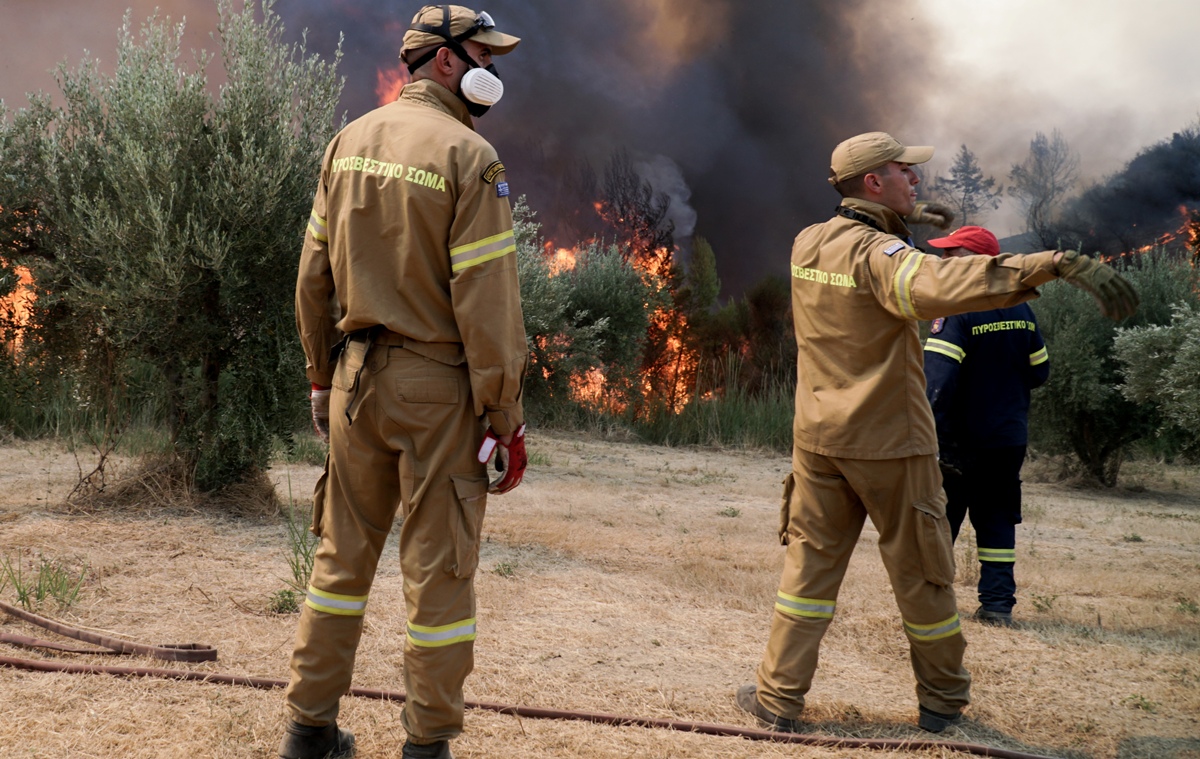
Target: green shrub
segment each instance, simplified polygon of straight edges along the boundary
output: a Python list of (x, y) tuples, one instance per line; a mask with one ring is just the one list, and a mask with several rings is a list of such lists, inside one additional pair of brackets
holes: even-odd
[[(1102, 316), (1091, 296), (1059, 281), (1042, 287), (1042, 297), (1032, 303), (1049, 350), (1051, 366), (1050, 379), (1043, 388), (1035, 392), (1030, 415), (1030, 444), (1048, 453), (1070, 453), (1077, 457), (1086, 475), (1107, 486), (1115, 486), (1122, 461), (1130, 444), (1153, 435), (1163, 422), (1154, 404), (1132, 400), (1122, 391), (1122, 374), (1115, 348), (1118, 326)], [(1119, 326), (1129, 328), (1169, 324), (1176, 304), (1196, 302), (1196, 273), (1184, 260), (1160, 254), (1141, 255), (1120, 269), (1138, 290), (1142, 302), (1138, 312)]]
[(1120, 391), (1131, 402), (1153, 405), (1165, 423), (1157, 433), (1179, 440), (1181, 447), (1194, 451), (1200, 448), (1200, 308), (1193, 297), (1193, 302), (1176, 304), (1170, 324), (1140, 327), (1119, 331), (1115, 341), (1115, 350), (1124, 382)]
[[(540, 424), (574, 426), (611, 410), (628, 408), (641, 400), (637, 370), (648, 323), (648, 314), (661, 295), (626, 261), (615, 247), (591, 243), (578, 251), (573, 269), (554, 273), (538, 236), (540, 227), (522, 197), (513, 208), (523, 312), (531, 359), (525, 386), (525, 403), (528, 416)], [(591, 404), (572, 398), (572, 384), (595, 369), (605, 377), (603, 402)]]

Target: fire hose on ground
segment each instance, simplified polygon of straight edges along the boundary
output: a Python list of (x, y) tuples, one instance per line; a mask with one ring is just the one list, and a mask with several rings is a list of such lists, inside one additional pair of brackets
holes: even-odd
[[(527, 718), (587, 722), (623, 727), (640, 727), (831, 748), (917, 751), (941, 749), (1000, 759), (1052, 759), (1040, 755), (974, 744), (939, 740), (873, 739), (776, 732), (720, 724), (626, 716), (595, 712), (553, 709), (477, 701), (465, 701), (466, 708)], [(118, 655), (144, 655), (167, 661), (200, 662), (217, 660), (217, 649), (201, 644), (171, 644), (155, 646), (134, 643), (75, 628), (0, 602), (0, 610), (57, 634), (103, 647), (99, 649), (72, 648), (59, 643), (0, 632), (0, 641), (23, 647), (47, 649), (71, 653)], [(121, 677), (139, 677), (241, 686), (267, 690), (287, 688), (288, 680), (185, 670), (73, 664), (44, 660), (30, 660), (0, 656), (0, 666), (23, 670), (77, 674), (104, 674)], [(348, 695), (368, 699), (402, 702), (407, 698), (403, 692), (352, 687)]]

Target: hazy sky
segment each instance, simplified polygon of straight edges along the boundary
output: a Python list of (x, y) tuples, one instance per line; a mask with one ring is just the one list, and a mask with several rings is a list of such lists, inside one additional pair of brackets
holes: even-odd
[[(1141, 149), (1200, 119), (1200, 45), (1200, 2), (1185, 0), (917, 0), (939, 37), (929, 43), (941, 59), (933, 98), (904, 122), (904, 139), (936, 145), (938, 152), (930, 171), (945, 171), (958, 145), (964, 142), (979, 154), (985, 170), (1001, 179), (1010, 164), (1021, 159), (1034, 133), (1058, 128), (1082, 157), (1081, 171), (1095, 179), (1118, 170)], [(997, 214), (990, 222), (995, 227), (1013, 223), (1011, 212)]]
[[(934, 145), (939, 151), (928, 172), (944, 172), (960, 142), (977, 151), (986, 172), (1005, 181), (1008, 167), (1023, 156), (1034, 133), (1059, 128), (1083, 158), (1083, 171), (1094, 179), (1117, 170), (1140, 149), (1195, 121), (1200, 115), (1200, 61), (1197, 34), (1200, 29), (1200, 2), (1191, 0), (868, 0), (861, 5), (911, 3), (913, 23), (899, 28), (862, 29), (859, 46), (901, 44), (922, 50), (927, 60), (912, 107), (889, 116), (878, 126), (911, 143)], [(207, 37), (216, 17), (215, 3), (208, 0), (0, 0), (0, 96), (10, 108), (24, 106), (26, 90), (56, 91), (50, 71), (61, 59), (76, 64), (87, 48), (110, 67), (122, 13), (130, 5), (139, 21), (160, 5), (189, 18), (188, 45), (213, 47)], [(786, 35), (773, 53), (768, 45), (762, 70), (787, 91)], [(1012, 232), (1013, 214), (1003, 210), (990, 220), (999, 233)], [(281, 0), (276, 7), (286, 18), (290, 0)]]

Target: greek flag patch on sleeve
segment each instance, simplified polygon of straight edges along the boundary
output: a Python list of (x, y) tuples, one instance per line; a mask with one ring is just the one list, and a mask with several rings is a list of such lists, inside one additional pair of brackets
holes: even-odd
[(506, 182), (499, 182), (496, 186), (497, 197), (508, 197), (510, 194), (509, 184)]
[(884, 250), (884, 254), (890, 257), (907, 247), (905, 243), (901, 242), (896, 242)]

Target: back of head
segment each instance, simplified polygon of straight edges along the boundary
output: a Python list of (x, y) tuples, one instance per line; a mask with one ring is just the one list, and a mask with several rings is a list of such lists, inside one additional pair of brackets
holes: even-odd
[(928, 244), (933, 247), (943, 249), (963, 248), (979, 255), (996, 256), (1001, 252), (998, 240), (992, 232), (983, 227), (968, 225), (956, 230), (946, 237), (928, 240)]

